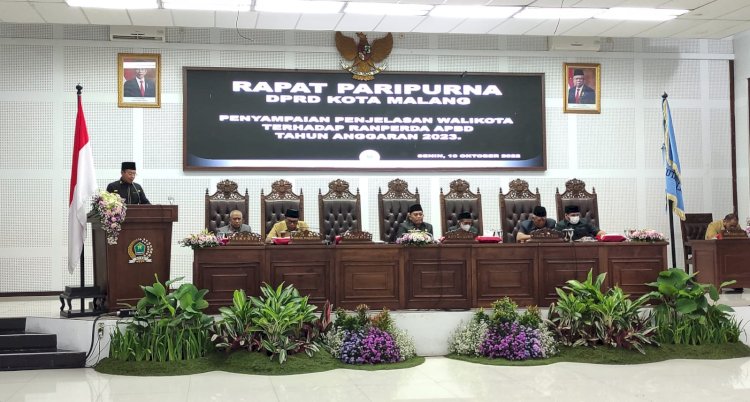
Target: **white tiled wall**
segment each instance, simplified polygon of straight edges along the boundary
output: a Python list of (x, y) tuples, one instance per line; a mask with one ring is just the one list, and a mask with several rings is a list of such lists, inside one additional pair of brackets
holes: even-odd
[[(717, 218), (732, 210), (729, 131), (728, 62), (733, 56), (732, 41), (672, 39), (613, 39), (598, 53), (547, 53), (546, 38), (461, 35), (397, 34), (388, 70), (399, 71), (540, 72), (545, 74), (548, 168), (547, 172), (447, 173), (271, 172), (186, 173), (182, 171), (182, 66), (206, 66), (246, 68), (337, 69), (338, 63), (331, 32), (241, 31), (243, 39), (235, 30), (168, 28), (166, 44), (134, 44), (108, 41), (108, 27), (0, 23), (0, 292), (53, 291), (78, 282), (79, 272), (68, 273), (65, 262), (68, 190), (76, 104), (74, 85), (84, 85), (84, 106), (100, 187), (118, 178), (120, 161), (135, 160), (138, 164), (139, 179), (152, 203), (166, 203), (171, 195), (181, 209), (173, 234), (172, 276), (191, 279), (192, 252), (176, 245), (178, 239), (202, 229), (204, 193), (225, 177), (238, 182), (241, 191), (248, 189), (252, 203), (280, 177), (292, 181), (296, 192), (305, 191), (305, 218), (314, 229), (318, 227), (317, 197), (320, 188), (325, 194), (328, 182), (337, 178), (348, 180), (352, 191), (361, 190), (364, 228), (379, 238), (377, 192), (396, 176), (419, 190), (427, 217), (439, 231), (438, 192), (458, 177), (469, 181), (473, 191), (479, 188), (483, 198), (484, 226), (490, 230), (499, 226), (498, 192), (519, 176), (541, 191), (543, 205), (554, 212), (554, 191), (572, 177), (580, 178), (598, 193), (602, 229), (620, 234), (625, 228), (650, 227), (668, 233), (668, 219), (664, 205), (664, 182), (661, 155), (661, 93), (669, 94), (683, 169), (685, 201), (688, 212), (712, 212)], [(118, 108), (116, 96), (117, 54), (125, 52), (161, 53), (162, 66), (162, 107), (158, 109)], [(602, 65), (602, 113), (598, 115), (562, 114), (562, 62), (594, 62)], [(256, 230), (260, 222), (259, 203), (252, 206), (247, 221)], [(90, 240), (86, 250), (87, 279), (91, 281)]]

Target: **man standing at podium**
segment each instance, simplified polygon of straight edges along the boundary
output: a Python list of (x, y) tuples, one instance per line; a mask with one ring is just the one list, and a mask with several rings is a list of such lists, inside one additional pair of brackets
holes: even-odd
[(122, 198), (123, 198), (126, 204), (150, 204), (142, 188), (139, 184), (133, 182), (136, 176), (136, 167), (135, 162), (122, 162), (121, 169), (121, 179), (117, 181), (113, 182), (108, 185), (106, 190), (111, 193), (116, 193)]

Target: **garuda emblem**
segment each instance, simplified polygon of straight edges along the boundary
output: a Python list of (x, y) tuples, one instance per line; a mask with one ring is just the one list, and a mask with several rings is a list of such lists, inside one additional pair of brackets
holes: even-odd
[(340, 32), (336, 32), (336, 46), (343, 59), (340, 64), (344, 69), (353, 74), (354, 79), (365, 81), (373, 80), (374, 75), (386, 69), (387, 63), (377, 64), (383, 62), (390, 55), (393, 45), (393, 36), (389, 32), (385, 37), (375, 40), (370, 44), (365, 34), (361, 32), (356, 34), (360, 40), (358, 44), (354, 38), (345, 36)]

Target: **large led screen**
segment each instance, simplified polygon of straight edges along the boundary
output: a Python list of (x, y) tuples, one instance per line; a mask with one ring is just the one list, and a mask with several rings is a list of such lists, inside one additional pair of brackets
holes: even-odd
[(184, 170), (232, 169), (281, 170), (333, 170), (337, 169), (398, 170), (545, 170), (544, 74), (484, 74), (380, 73), (370, 81), (357, 81), (345, 72), (203, 68), (184, 67)]

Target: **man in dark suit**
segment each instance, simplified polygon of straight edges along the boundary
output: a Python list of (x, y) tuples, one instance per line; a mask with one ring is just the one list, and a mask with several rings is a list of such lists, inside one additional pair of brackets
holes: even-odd
[(457, 216), (458, 224), (448, 228), (448, 232), (459, 230), (464, 230), (469, 232), (476, 236), (479, 234), (477, 228), (473, 224), (473, 219), (471, 213), (467, 212), (462, 212)]
[(397, 234), (392, 240), (394, 241), (411, 231), (422, 231), (433, 235), (433, 228), (431, 224), (424, 222), (424, 215), (423, 210), (420, 204), (414, 204), (409, 207), (408, 212), (407, 219), (399, 225)]
[(123, 87), (123, 97), (155, 97), (155, 81), (146, 78), (147, 69), (143, 68), (135, 68), (136, 74), (134, 78), (126, 81)]
[(133, 182), (136, 176), (136, 167), (135, 162), (122, 162), (121, 169), (121, 179), (108, 184), (106, 191), (117, 194), (122, 198), (126, 204), (150, 204), (142, 188), (139, 184)]
[(568, 95), (568, 104), (596, 104), (596, 95), (595, 90), (584, 83), (584, 72), (580, 69), (575, 69), (573, 75), (573, 87), (569, 88)]
[(527, 220), (520, 222), (516, 236), (516, 242), (522, 243), (531, 239), (531, 234), (533, 231), (545, 228), (550, 229), (554, 229), (556, 225), (556, 221), (554, 219), (548, 218), (546, 208), (539, 206), (535, 206), (532, 213)]

